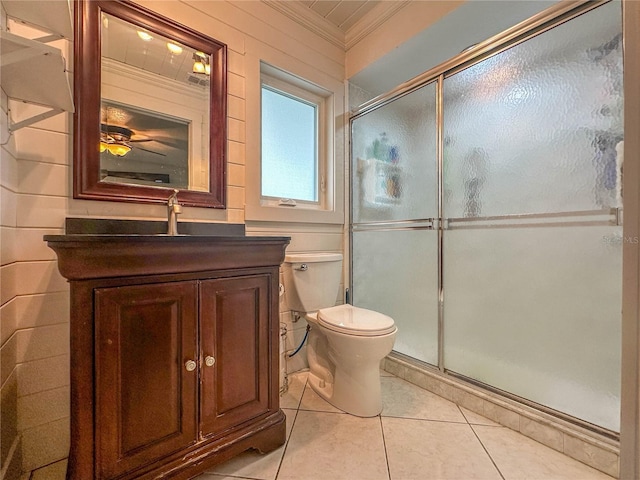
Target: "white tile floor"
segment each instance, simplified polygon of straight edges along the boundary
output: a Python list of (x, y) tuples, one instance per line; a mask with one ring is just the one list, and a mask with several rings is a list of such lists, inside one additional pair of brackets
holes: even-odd
[(287, 416), (288, 437), (285, 446), (264, 456), (250, 450), (200, 476), (195, 480), (342, 480), (404, 480), (451, 479), (456, 480), (479, 479), (513, 480), (518, 479), (573, 479), (577, 480), (612, 479), (606, 475), (519, 434), (396, 377), (383, 373), (382, 382), (384, 408), (380, 417), (360, 418), (342, 413), (320, 398), (306, 384), (306, 372), (290, 375), (289, 391), (281, 398), (281, 405)]

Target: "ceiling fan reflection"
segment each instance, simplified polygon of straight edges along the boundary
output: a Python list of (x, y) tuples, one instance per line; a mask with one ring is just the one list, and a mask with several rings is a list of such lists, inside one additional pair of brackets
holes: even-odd
[(125, 155), (134, 148), (157, 155), (166, 156), (166, 154), (146, 149), (132, 144), (136, 143), (154, 141), (150, 138), (138, 139), (132, 139), (134, 132), (130, 129), (125, 127), (101, 123), (100, 144), (100, 153), (106, 151), (113, 155), (121, 157)]

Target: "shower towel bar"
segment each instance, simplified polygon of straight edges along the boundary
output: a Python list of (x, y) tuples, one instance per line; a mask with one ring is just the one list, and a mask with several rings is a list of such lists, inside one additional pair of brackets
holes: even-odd
[[(443, 224), (443, 230), (503, 228), (555, 227), (560, 226), (622, 226), (622, 208), (609, 208), (607, 209), (558, 212), (536, 213), (499, 215), (495, 216), (445, 218)], [(376, 222), (367, 222), (352, 224), (351, 231), (424, 230), (435, 230), (436, 219), (431, 218), (425, 219)], [(608, 219), (579, 220), (559, 221), (563, 218), (586, 217), (589, 216), (610, 216)], [(558, 219), (558, 221), (542, 221), (546, 219)], [(519, 222), (523, 220), (534, 220), (531, 222)]]
[[(519, 214), (513, 214), (497, 216), (474, 217), (446, 218), (445, 230), (480, 228), (515, 228), (570, 226), (617, 226), (622, 225), (622, 208), (606, 208), (608, 209), (541, 213)], [(574, 221), (541, 221), (545, 219), (555, 219), (579, 217), (584, 217), (586, 216), (608, 216), (612, 218), (605, 219)], [(469, 225), (469, 223), (483, 222), (497, 222), (501, 223), (485, 223), (473, 225)], [(520, 220), (534, 220), (533, 222), (519, 223)]]

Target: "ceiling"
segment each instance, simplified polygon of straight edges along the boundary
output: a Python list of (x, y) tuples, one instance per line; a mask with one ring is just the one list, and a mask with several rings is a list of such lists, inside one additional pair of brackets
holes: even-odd
[(287, 16), (331, 43), (346, 51), (402, 8), (408, 4), (410, 0), (268, 0), (260, 0)]
[(294, 0), (293, 3), (298, 3), (326, 20), (345, 33), (357, 22), (360, 20), (380, 2), (380, 0)]
[(519, 0), (515, 1), (495, 0), (474, 0), (466, 2), (451, 12), (351, 77), (349, 81), (370, 94), (370, 98), (384, 93), (457, 55), (463, 50), (470, 46), (490, 38), (555, 4), (559, 0)]

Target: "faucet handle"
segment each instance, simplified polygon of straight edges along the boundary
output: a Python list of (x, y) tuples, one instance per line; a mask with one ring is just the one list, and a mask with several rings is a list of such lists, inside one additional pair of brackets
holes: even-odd
[(178, 204), (177, 196), (179, 191), (176, 189), (174, 189), (174, 193), (170, 196), (167, 202), (168, 209), (167, 235), (178, 235), (177, 216), (178, 214), (182, 213), (182, 205)]
[(178, 201), (177, 198), (179, 191), (178, 189), (174, 189), (173, 192), (169, 198), (167, 202), (167, 205), (170, 206), (178, 205)]

